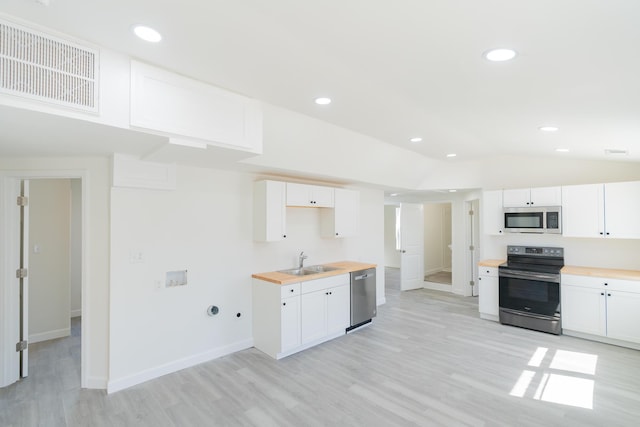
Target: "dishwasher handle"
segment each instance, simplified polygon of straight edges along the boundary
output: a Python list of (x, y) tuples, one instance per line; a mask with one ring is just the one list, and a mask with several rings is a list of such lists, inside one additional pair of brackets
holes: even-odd
[(355, 281), (362, 280), (366, 279), (370, 277), (375, 277), (375, 273), (367, 273), (357, 276), (355, 276), (354, 279)]

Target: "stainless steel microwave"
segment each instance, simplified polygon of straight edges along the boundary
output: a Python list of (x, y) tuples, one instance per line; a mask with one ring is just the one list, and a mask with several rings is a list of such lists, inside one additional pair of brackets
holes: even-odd
[(534, 207), (512, 208), (504, 208), (504, 228), (506, 232), (527, 233), (549, 233), (562, 234), (561, 219), (561, 206), (554, 206), (552, 207)]

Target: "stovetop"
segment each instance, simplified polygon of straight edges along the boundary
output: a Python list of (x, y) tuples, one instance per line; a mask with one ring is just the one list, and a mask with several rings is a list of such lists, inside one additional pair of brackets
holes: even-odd
[(507, 262), (500, 265), (499, 270), (510, 270), (527, 271), (559, 274), (564, 264), (564, 248), (552, 247), (512, 246), (511, 244), (507, 248)]

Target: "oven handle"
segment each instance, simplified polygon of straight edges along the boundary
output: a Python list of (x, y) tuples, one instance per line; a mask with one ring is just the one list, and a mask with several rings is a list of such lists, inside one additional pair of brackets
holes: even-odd
[(555, 283), (560, 283), (559, 275), (555, 274), (537, 273), (533, 272), (508, 271), (499, 270), (499, 277), (513, 278), (520, 279), (530, 279), (538, 281), (550, 282)]
[(535, 314), (530, 312), (526, 312), (500, 307), (499, 310), (506, 313), (527, 317), (543, 320), (556, 320), (556, 321), (560, 319), (560, 315), (554, 316), (550, 316), (538, 314)]

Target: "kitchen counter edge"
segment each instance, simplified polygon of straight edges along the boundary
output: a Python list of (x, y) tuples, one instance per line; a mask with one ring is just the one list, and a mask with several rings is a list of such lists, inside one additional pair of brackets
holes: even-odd
[(376, 268), (377, 264), (366, 263), (351, 261), (339, 261), (341, 262), (325, 263), (324, 265), (337, 268), (337, 270), (309, 275), (301, 276), (296, 276), (276, 271), (252, 274), (252, 278), (258, 279), (280, 285), (285, 285), (293, 283), (296, 283), (349, 273), (370, 268)]
[[(561, 274), (567, 274), (594, 277), (601, 277), (614, 279), (631, 280), (640, 281), (640, 270), (635, 270), (615, 269), (591, 267), (566, 265), (561, 270)], [(491, 267), (499, 267), (499, 265), (507, 261), (504, 260), (488, 259), (478, 262), (478, 266)]]

